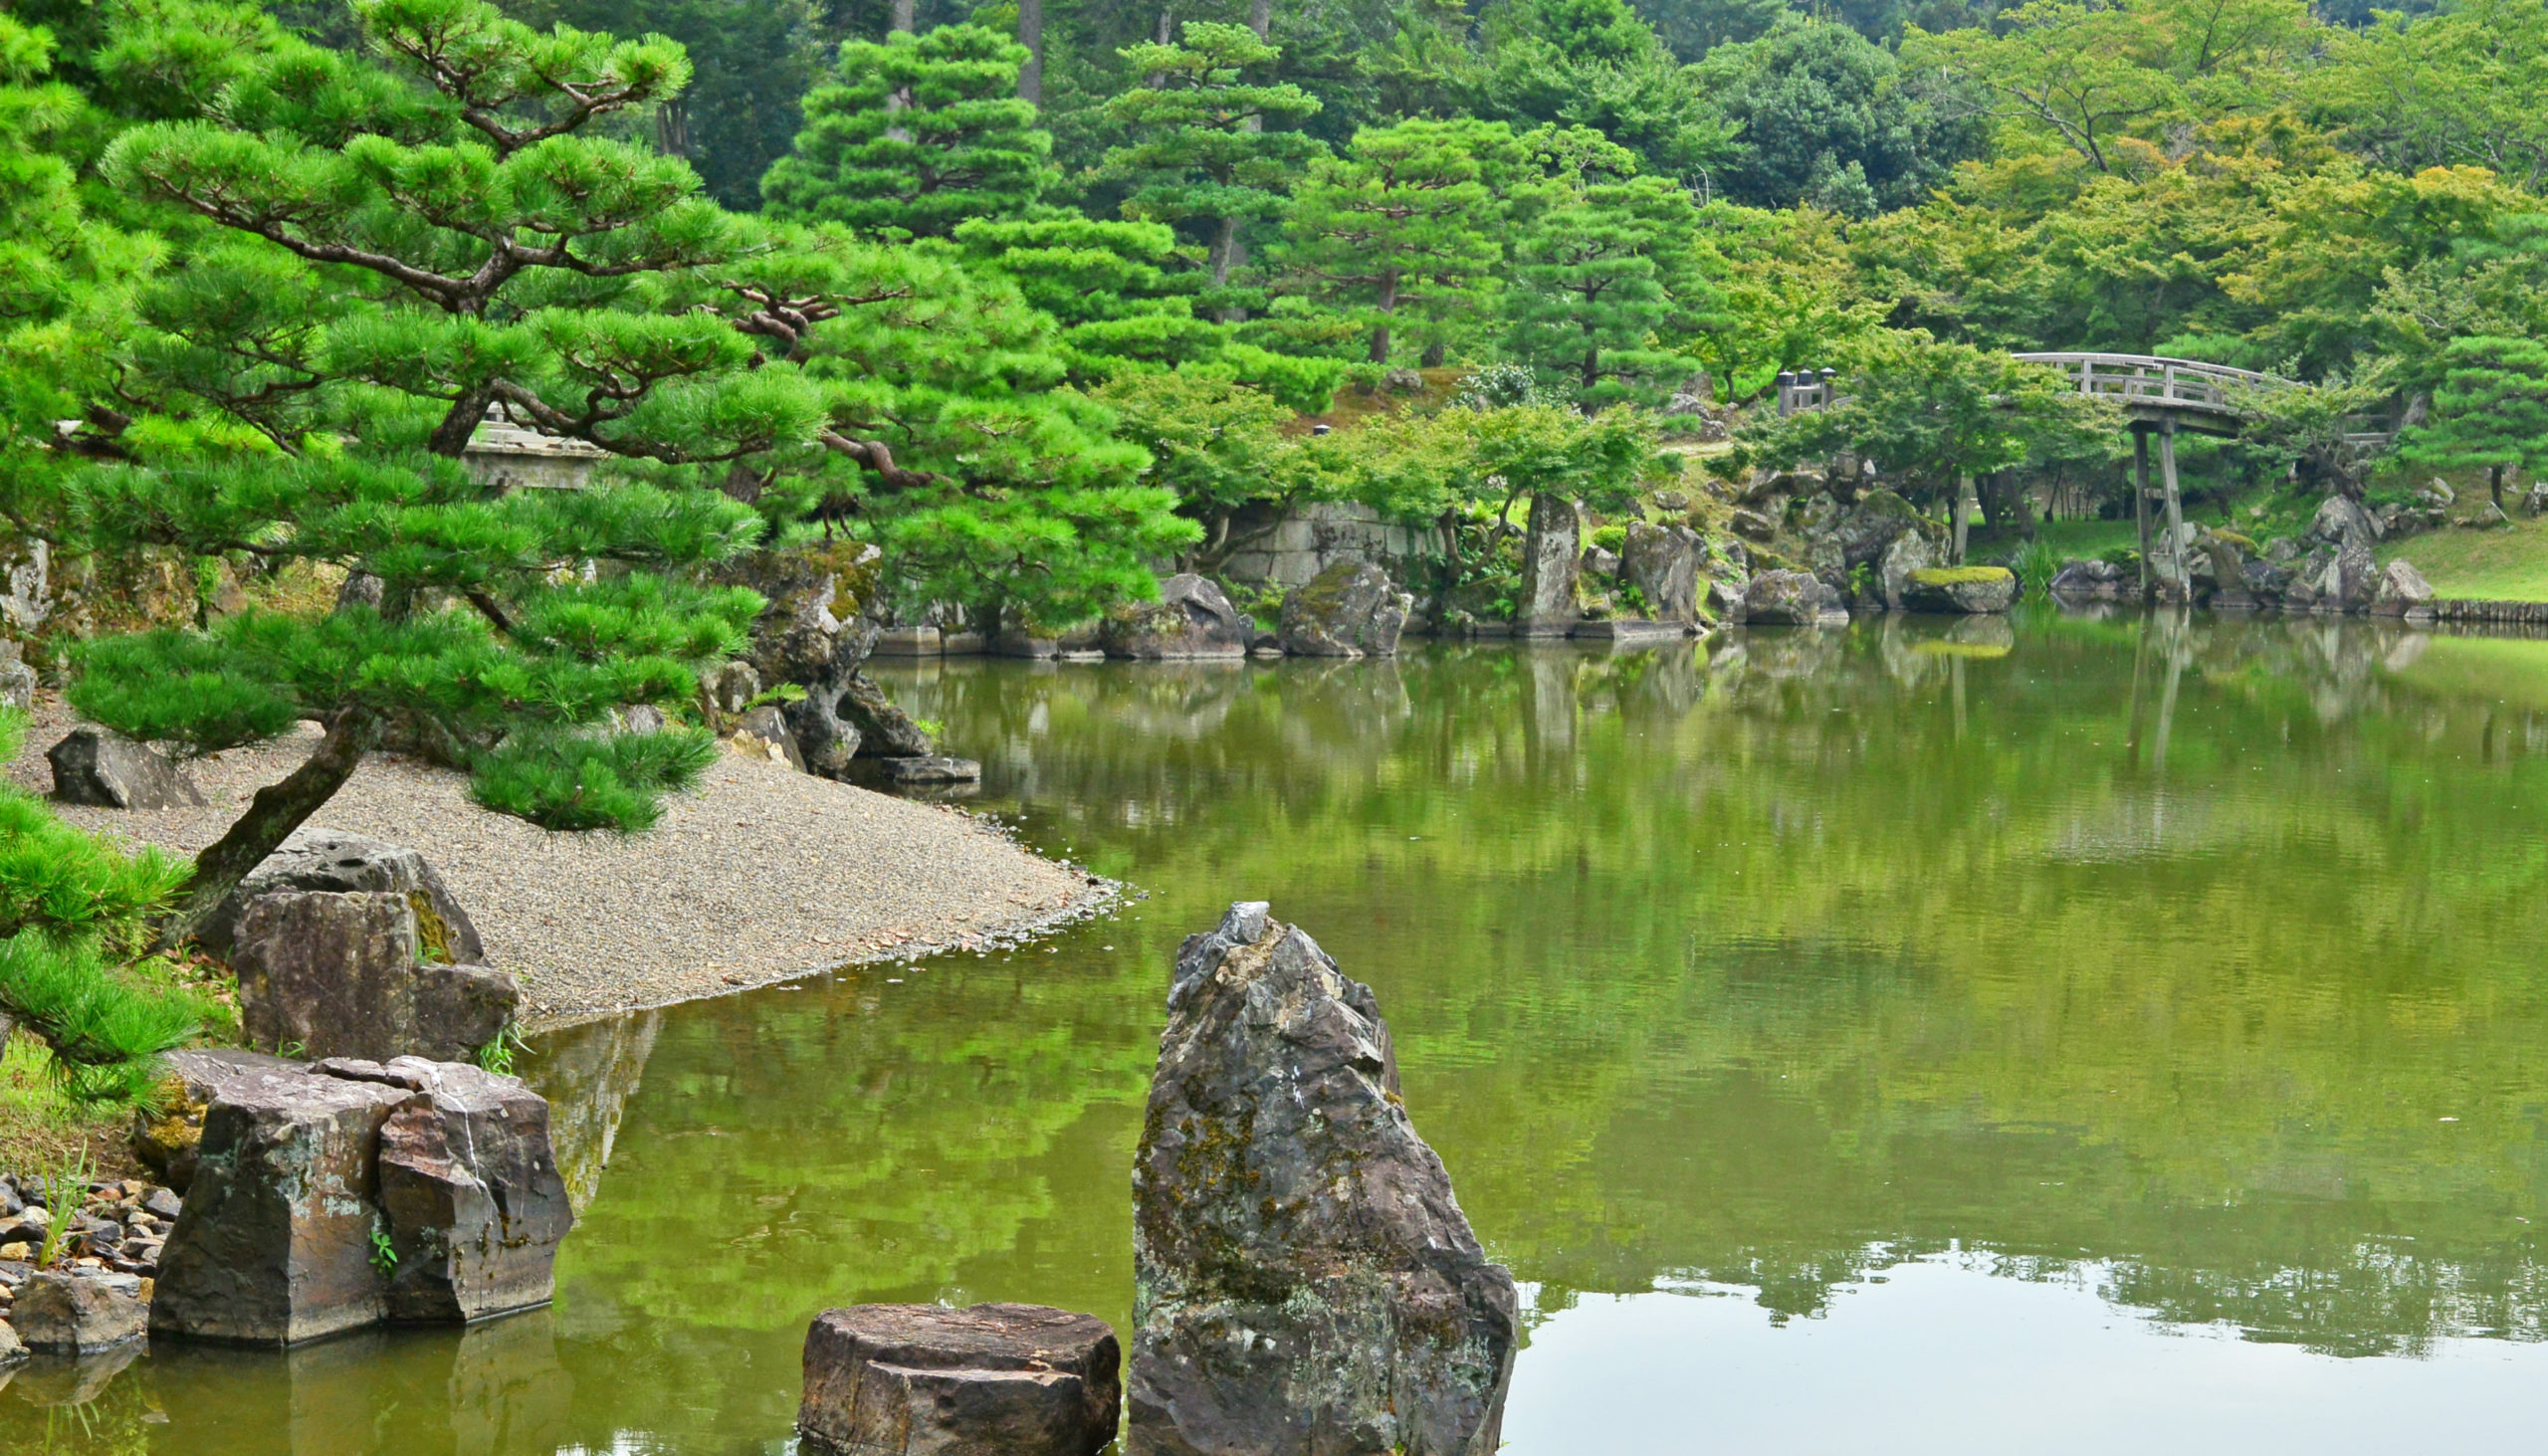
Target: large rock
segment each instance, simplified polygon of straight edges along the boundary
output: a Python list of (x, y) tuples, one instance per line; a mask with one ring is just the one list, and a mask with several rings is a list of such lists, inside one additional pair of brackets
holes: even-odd
[[(805, 697), (787, 702), (776, 711), (781, 726), (791, 740), (795, 762), (808, 771), (835, 778), (846, 777), (850, 764), (865, 745), (865, 734), (852, 713), (845, 713), (842, 707), (854, 684), (866, 681), (862, 673), (836, 678), (825, 676), (805, 685)], [(763, 756), (784, 756), (784, 750), (764, 751)]]
[(2380, 539), (2381, 530), (2376, 519), (2361, 503), (2343, 495), (2330, 495), (2322, 501), (2305, 535), (2308, 540), (2340, 548), (2355, 547), (2368, 551)]
[(930, 756), (936, 752), (936, 745), (916, 722), (889, 698), (877, 684), (862, 673), (850, 676), (836, 699), (836, 713), (860, 731), (859, 756), (896, 757)]
[(1289, 593), (1283, 604), (1278, 639), (1284, 650), (1295, 655), (1322, 657), (1393, 656), (1413, 602), (1411, 596), (1398, 590), (1382, 568), (1367, 561), (1339, 561), (1322, 570), (1313, 580)]
[(1401, 1098), (1389, 1032), (1369, 988), (1346, 977), (1304, 932), (1272, 922), (1264, 904), (1243, 904), (1180, 948), (1135, 1171), (1136, 1326), (1129, 1395), (1130, 1456), (1284, 1456), (1389, 1452), (1417, 1456), (1491, 1456), (1517, 1341), (1517, 1296), (1510, 1274), (1487, 1259), (1459, 1208), (1440, 1160), (1415, 1133)]
[(247, 1072), (220, 1085), (208, 1112), (192, 1184), (162, 1253), (149, 1327), (152, 1333), (237, 1343), (287, 1345), (395, 1318), (448, 1324), (546, 1302), (555, 1247), (572, 1222), (549, 1144), (546, 1104), (514, 1081), (467, 1065), (399, 1058), (385, 1064), (337, 1059), (311, 1067)]
[(39, 1271), (25, 1281), (7, 1315), (20, 1340), (33, 1351), (86, 1355), (137, 1340), (144, 1336), (148, 1308), (123, 1281), (98, 1277), (88, 1272)]
[(391, 893), (405, 898), (415, 914), (420, 952), (428, 958), (473, 965), (485, 961), (484, 943), (470, 917), (420, 852), (361, 835), (327, 828), (306, 827), (294, 832), (229, 895), (197, 932), (197, 938), (217, 953), (227, 953), (243, 907), (260, 896), (287, 891)]
[(920, 1305), (872, 1305), (824, 1311), (810, 1326), (803, 1352), (803, 1392), (796, 1425), (809, 1451), (831, 1456), (1095, 1456), (1112, 1442), (1119, 1422), (1121, 1350), (1111, 1329), (1093, 1317), (1024, 1304), (984, 1304), (961, 1309)]
[(0, 708), (26, 710), (33, 708), (38, 681), (36, 674), (23, 660), (22, 645), (14, 641), (0, 639)]
[(1769, 570), (1752, 576), (1744, 597), (1744, 621), (1758, 625), (1830, 625), (1846, 623), (1847, 613), (1838, 591), (1811, 573), (1789, 570)]
[(299, 1065), (279, 1057), (240, 1048), (181, 1049), (163, 1055), (164, 1075), (153, 1104), (136, 1110), (130, 1142), (135, 1154), (169, 1188), (182, 1195), (190, 1187), (206, 1115), (220, 1088), (235, 1078), (252, 1073), (290, 1071)]
[(246, 1074), (223, 1085), (209, 1110), (191, 1187), (162, 1254), (149, 1323), (152, 1333), (252, 1344), (287, 1345), (380, 1322), (386, 1314), (385, 1282), (373, 1262), (373, 1234), (388, 1232), (376, 1204), (375, 1157), (381, 1127), (410, 1094), (400, 1089), (296, 1070)]
[(1519, 599), (1515, 617), (1517, 633), (1530, 636), (1565, 636), (1581, 616), (1577, 587), (1581, 570), (1583, 521), (1582, 509), (1574, 502), (1552, 491), (1535, 492), (1524, 544)]
[(1217, 583), (1191, 572), (1174, 575), (1162, 582), (1159, 602), (1128, 604), (1108, 617), (1100, 634), (1105, 650), (1112, 656), (1140, 660), (1168, 660), (1244, 657), (1254, 633), (1254, 622), (1234, 607)]
[(2003, 566), (1973, 566), (1926, 569), (1912, 572), (1908, 577), (1903, 600), (1907, 610), (1926, 613), (1967, 614), (2006, 613), (2016, 596), (2016, 575)]
[(2316, 567), (2314, 575), (2304, 570), (2302, 577), (2308, 581), (2311, 609), (2323, 613), (2356, 613), (2369, 609), (2380, 585), (2380, 569), (2368, 545), (2348, 544), (2307, 557), (2308, 563)]
[(1904, 532), (1889, 543), (1877, 564), (1876, 573), (1878, 587), (1887, 611), (1901, 611), (1906, 609), (1910, 578), (1913, 572), (1929, 569), (1936, 564), (1936, 554), (1925, 537), (1915, 532)]
[(66, 803), (130, 810), (153, 810), (206, 805), (203, 795), (184, 771), (149, 746), (95, 728), (79, 728), (70, 733), (48, 751), (56, 798)]
[(1834, 537), (1844, 570), (1880, 561), (1895, 542), (1906, 535), (1920, 535), (1926, 524), (1915, 508), (1896, 492), (1881, 487), (1862, 494), (1854, 505), (1832, 522), (1828, 532)]
[(2137, 582), (2120, 565), (2100, 559), (2074, 559), (2063, 564), (2048, 583), (2048, 591), (2057, 598), (2075, 601), (2098, 601), (2123, 600), (2137, 594)]
[(727, 580), (755, 589), (768, 603), (751, 630), (749, 661), (764, 684), (791, 682), (808, 685), (843, 677), (856, 670), (874, 649), (879, 629), (867, 609), (879, 571), (882, 555), (875, 545), (852, 541), (834, 541), (756, 553), (741, 558), (723, 573)]
[(2428, 614), (2436, 594), (2431, 585), (2411, 563), (2402, 559), (2390, 562), (2379, 574), (2370, 608), (2374, 614), (2393, 616)]
[(248, 900), (230, 928), (226, 960), (239, 976), (243, 1027), (249, 1041), (311, 1057), (346, 1056), (380, 1060), (411, 1054), (447, 1061), (467, 1058), (496, 1038), (515, 1015), (520, 993), (511, 977), (483, 966), (422, 959), (418, 916), (408, 896), (385, 892), (276, 891)]
[(553, 1294), (553, 1254), (575, 1219), (551, 1147), (548, 1103), (516, 1080), (469, 1065), (400, 1057), (384, 1065), (351, 1061), (322, 1062), (316, 1070), (345, 1080), (372, 1082), (417, 1093), (388, 1116), (380, 1131), (376, 1182), (396, 1258), (386, 1292), (389, 1319), (402, 1322), (461, 1323), (548, 1303)]
[(1703, 548), (1700, 536), (1685, 525), (1660, 526), (1640, 520), (1628, 523), (1622, 559), (1626, 577), (1644, 599), (1646, 617), (1660, 622), (1689, 623), (1696, 620), (1698, 605), (1698, 563)]
[(743, 714), (727, 740), (745, 756), (783, 764), (799, 771), (806, 771), (807, 765), (795, 735), (777, 706), (763, 705)]

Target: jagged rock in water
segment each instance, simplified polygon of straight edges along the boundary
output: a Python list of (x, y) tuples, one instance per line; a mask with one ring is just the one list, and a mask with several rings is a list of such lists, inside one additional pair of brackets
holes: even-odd
[(1382, 568), (1368, 561), (1336, 561), (1285, 597), (1278, 640), (1286, 652), (1302, 656), (1329, 657), (1393, 656), (1412, 604), (1411, 596), (1398, 590)]
[(1641, 520), (1627, 524), (1622, 566), (1628, 580), (1644, 599), (1646, 617), (1661, 622), (1688, 623), (1696, 621), (1698, 602), (1698, 564), (1702, 546), (1700, 535), (1684, 525), (1660, 526)]
[(145, 1334), (147, 1308), (133, 1291), (138, 1281), (102, 1277), (88, 1270), (36, 1272), (26, 1281), (8, 1312), (10, 1323), (26, 1346), (34, 1351), (85, 1355), (137, 1340)]
[(252, 1344), (287, 1345), (395, 1318), (450, 1324), (548, 1301), (554, 1251), (573, 1220), (548, 1143), (546, 1104), (515, 1081), (468, 1065), (401, 1057), (384, 1064), (342, 1058), (304, 1068), (248, 1071), (219, 1085), (207, 1113), (193, 1180), (163, 1251), (149, 1320), (151, 1333)]
[(2311, 609), (2323, 613), (2357, 613), (2368, 609), (2379, 587), (2380, 570), (2368, 545), (2348, 544), (2313, 554), (2308, 563), (2316, 567), (2314, 575), (2305, 570), (2299, 575), (2308, 582)]
[(48, 751), (56, 798), (68, 804), (137, 810), (203, 806), (207, 802), (188, 774), (149, 746), (96, 728), (74, 729)]
[(1236, 609), (1218, 585), (1197, 573), (1178, 573), (1162, 582), (1159, 602), (1130, 604), (1109, 615), (1101, 630), (1101, 641), (1110, 656), (1146, 661), (1243, 657), (1255, 632), (1253, 621)]
[(983, 1304), (961, 1309), (923, 1305), (871, 1305), (828, 1310), (811, 1322), (803, 1352), (803, 1391), (796, 1424), (809, 1452), (825, 1456), (1095, 1456), (1112, 1442), (1119, 1424), (1121, 1355), (1115, 1335), (1102, 1320), (1061, 1310), (1017, 1304)]
[(862, 673), (850, 676), (836, 702), (836, 712), (859, 730), (858, 756), (919, 757), (935, 754), (936, 746), (916, 722), (889, 698), (879, 686)]
[(1578, 504), (1552, 491), (1535, 492), (1524, 543), (1519, 600), (1515, 616), (1516, 632), (1528, 636), (1564, 636), (1581, 616), (1577, 588), (1581, 570), (1583, 514)]
[(2402, 559), (2390, 562), (2379, 575), (2370, 609), (2375, 615), (2406, 616), (2428, 614), (2436, 594), (2432, 586), (2411, 563)]
[(462, 964), (479, 964), (485, 960), (483, 941), (470, 917), (420, 852), (361, 835), (307, 825), (292, 834), (239, 884), (197, 931), (197, 938), (217, 953), (227, 953), (244, 906), (261, 896), (288, 891), (391, 893), (405, 898), (417, 916), (419, 945), (427, 956)]
[(2016, 575), (2003, 566), (1930, 568), (1909, 573), (1903, 598), (1906, 609), (1915, 612), (1957, 614), (2006, 613), (2016, 596)]
[(749, 661), (763, 685), (792, 682), (810, 686), (855, 672), (874, 648), (879, 628), (866, 610), (881, 564), (881, 551), (870, 543), (835, 541), (745, 555), (721, 572), (722, 579), (756, 590), (768, 603), (751, 629)]
[(1907, 535), (1921, 535), (1927, 524), (1913, 506), (1895, 491), (1881, 487), (1865, 492), (1831, 527), (1845, 569), (1880, 561), (1896, 541)]
[(1188, 937), (1179, 952), (1135, 1171), (1137, 1301), (1127, 1436), (1130, 1456), (1341, 1456), (1387, 1452), (1415, 1456), (1492, 1456), (1517, 1338), (1517, 1295), (1509, 1272), (1488, 1261), (1458, 1206), (1442, 1163), (1417, 1135), (1400, 1098), (1389, 1033), (1369, 988), (1346, 977), (1305, 933), (1276, 923), (1262, 903), (1234, 905), (1215, 932)]
[(811, 772), (834, 778), (846, 777), (851, 762), (865, 745), (863, 729), (841, 706), (853, 683), (864, 681), (863, 674), (853, 674), (843, 678), (823, 677), (805, 686), (805, 696), (785, 703), (777, 709), (781, 725), (792, 740), (795, 760)]
[(417, 910), (409, 896), (391, 892), (347, 893), (282, 890), (249, 898), (228, 930), (224, 959), (239, 975), (243, 1029), (250, 1041), (313, 1056), (467, 1058), (494, 1040), (513, 1018), (521, 995), (512, 977), (483, 966), (425, 958)]
[(1936, 563), (1936, 555), (1928, 541), (1917, 532), (1905, 532), (1889, 543), (1878, 562), (1876, 572), (1878, 588), (1888, 612), (1906, 610), (1906, 598), (1912, 573), (1930, 568)]
[(1835, 625), (1847, 622), (1847, 612), (1838, 591), (1809, 572), (1772, 569), (1753, 576), (1744, 597), (1744, 621), (1758, 625)]

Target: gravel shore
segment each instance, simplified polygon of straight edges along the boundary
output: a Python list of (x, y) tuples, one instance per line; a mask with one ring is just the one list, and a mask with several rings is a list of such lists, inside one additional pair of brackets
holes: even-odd
[[(658, 827), (642, 836), (554, 833), (480, 809), (468, 799), (463, 774), (375, 753), (312, 822), (416, 848), (438, 870), (479, 927), (492, 964), (515, 975), (524, 989), (527, 1030), (737, 990), (834, 966), (1014, 936), (1089, 910), (1110, 892), (1085, 875), (1027, 852), (981, 821), (953, 807), (902, 800), (731, 753), (709, 772), (698, 791), (671, 800)], [(315, 725), (293, 736), (195, 762), (190, 770), (210, 806), (143, 813), (54, 805), (67, 821), (190, 855), (219, 836), (258, 788), (291, 772), (318, 740)], [(44, 752), (75, 724), (65, 705), (42, 700), (11, 777), (42, 794), (52, 786)]]

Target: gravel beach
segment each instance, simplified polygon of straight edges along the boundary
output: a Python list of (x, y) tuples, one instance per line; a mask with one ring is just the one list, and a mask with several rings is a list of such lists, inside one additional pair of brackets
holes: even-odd
[[(730, 753), (708, 772), (700, 790), (671, 800), (658, 827), (642, 836), (554, 833), (480, 809), (468, 799), (463, 774), (374, 753), (312, 823), (414, 847), (435, 866), (480, 929), (491, 964), (515, 974), (524, 991), (527, 1030), (737, 990), (838, 965), (1014, 936), (1087, 910), (1109, 892), (1085, 875), (1031, 854), (961, 810), (895, 798)], [(260, 748), (223, 753), (190, 765), (208, 808), (134, 812), (53, 805), (65, 819), (87, 828), (190, 854), (219, 836), (258, 788), (291, 772), (318, 740), (314, 724)], [(41, 794), (52, 787), (44, 752), (75, 725), (64, 704), (41, 700), (11, 776)]]

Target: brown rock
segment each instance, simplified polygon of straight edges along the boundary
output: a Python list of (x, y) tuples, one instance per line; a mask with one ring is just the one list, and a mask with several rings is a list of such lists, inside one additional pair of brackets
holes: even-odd
[(160, 1085), (160, 1107), (136, 1111), (130, 1143), (137, 1157), (179, 1195), (190, 1185), (206, 1113), (218, 1089), (233, 1078), (252, 1072), (291, 1070), (297, 1065), (279, 1057), (243, 1049), (185, 1049), (163, 1055), (167, 1075)]
[(349, 1056), (379, 1060), (411, 1054), (447, 1061), (468, 1057), (499, 1035), (518, 1007), (519, 993), (511, 978), (482, 966), (421, 960), (418, 917), (409, 896), (391, 892), (275, 891), (248, 899), (231, 928), (227, 958), (240, 977), (243, 1027), (249, 1040), (315, 1057)]
[(393, 1112), (381, 1128), (377, 1167), (378, 1197), (397, 1257), (387, 1291), (389, 1319), (406, 1322), (460, 1323), (544, 1304), (553, 1297), (552, 1259), (574, 1220), (550, 1144), (548, 1104), (518, 1081), (471, 1066), (398, 1057), (384, 1068), (328, 1063), (319, 1069), (339, 1077), (377, 1075), (423, 1092)]
[(812, 1323), (804, 1350), (804, 1389), (797, 1426), (809, 1451), (832, 1456), (1094, 1456), (1112, 1441), (1118, 1424), (1120, 1350), (1112, 1330), (1095, 1318), (1026, 1304), (985, 1304), (963, 1309), (908, 1305), (872, 1305), (826, 1311)]
[(146, 1307), (124, 1280), (113, 1280), (51, 1270), (31, 1276), (10, 1309), (10, 1323), (27, 1348), (42, 1352), (82, 1354), (95, 1352), (140, 1339), (145, 1333)]
[(139, 810), (202, 806), (207, 802), (185, 771), (146, 745), (95, 728), (77, 728), (48, 751), (56, 798), (70, 804)]

